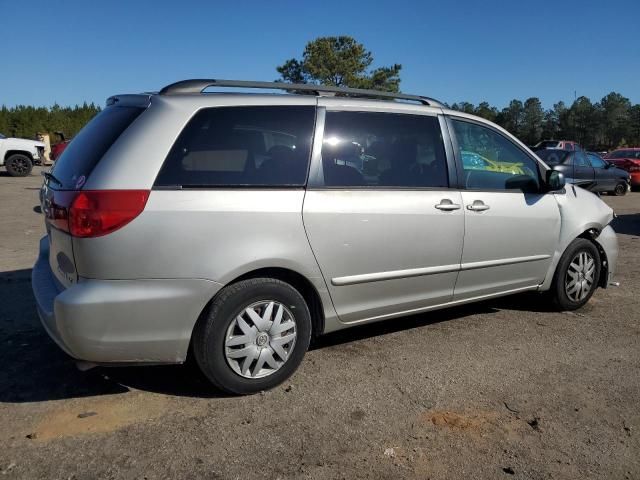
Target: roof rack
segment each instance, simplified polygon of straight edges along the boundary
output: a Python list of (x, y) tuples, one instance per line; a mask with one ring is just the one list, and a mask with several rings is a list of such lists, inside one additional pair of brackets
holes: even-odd
[(208, 87), (223, 87), (269, 89), (312, 93), (319, 96), (326, 95), (341, 95), (358, 97), (415, 101), (427, 106), (444, 107), (441, 103), (434, 99), (423, 96), (372, 90), (309, 84), (299, 84), (279, 82), (271, 82), (215, 79), (192, 79), (177, 82), (164, 87), (160, 90), (159, 95), (200, 94)]

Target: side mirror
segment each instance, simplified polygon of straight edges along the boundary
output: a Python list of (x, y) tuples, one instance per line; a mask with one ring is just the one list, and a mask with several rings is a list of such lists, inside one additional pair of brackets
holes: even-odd
[(566, 182), (563, 174), (555, 170), (548, 170), (546, 173), (546, 184), (549, 191), (553, 191), (560, 190), (565, 187)]

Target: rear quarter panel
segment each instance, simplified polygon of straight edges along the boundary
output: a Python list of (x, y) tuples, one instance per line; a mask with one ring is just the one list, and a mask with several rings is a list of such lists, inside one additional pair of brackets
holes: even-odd
[(96, 238), (74, 239), (74, 250), (78, 274), (84, 278), (109, 279), (207, 279), (224, 285), (249, 272), (263, 268), (285, 268), (303, 275), (314, 285), (323, 303), (327, 320), (336, 316), (324, 280), (311, 250), (302, 221), (302, 205), (305, 193), (304, 189), (278, 190), (257, 189), (253, 190), (224, 189), (220, 190), (186, 190), (152, 191), (144, 212), (128, 225), (110, 235)]

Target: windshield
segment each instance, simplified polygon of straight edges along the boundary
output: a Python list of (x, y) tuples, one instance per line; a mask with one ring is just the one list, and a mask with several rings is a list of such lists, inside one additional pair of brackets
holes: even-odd
[(535, 152), (546, 164), (551, 165), (558, 165), (565, 162), (569, 156), (571, 152), (560, 150), (543, 150)]

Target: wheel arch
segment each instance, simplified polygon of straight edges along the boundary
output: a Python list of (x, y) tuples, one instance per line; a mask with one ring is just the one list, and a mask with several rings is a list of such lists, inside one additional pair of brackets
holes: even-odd
[(23, 150), (17, 150), (13, 149), (15, 150), (9, 150), (5, 153), (4, 160), (5, 161), (13, 155), (18, 154), (24, 155), (28, 157), (31, 161), (33, 164), (33, 157), (31, 153), (27, 151)]
[(218, 297), (225, 287), (229, 286), (244, 280), (255, 278), (274, 278), (289, 284), (297, 290), (303, 297), (310, 311), (312, 323), (312, 338), (316, 338), (324, 332), (325, 316), (322, 299), (318, 291), (311, 281), (305, 276), (291, 269), (280, 267), (264, 267), (252, 270), (237, 276), (229, 282), (225, 282), (225, 286), (216, 293), (207, 303), (202, 310), (194, 326), (193, 330), (195, 330), (197, 324), (203, 319), (210, 304)]
[(557, 268), (562, 256), (573, 242), (575, 240), (579, 238), (585, 239), (594, 244), (601, 257), (601, 272), (598, 281), (598, 287), (606, 288), (608, 284), (608, 257), (605, 250), (596, 240), (604, 228), (594, 222), (583, 226), (570, 236), (570, 240), (564, 242), (561, 249), (555, 252), (553, 259), (544, 281), (539, 287), (539, 291), (545, 291), (550, 288)]
[(291, 285), (302, 295), (306, 302), (310, 312), (312, 321), (312, 337), (317, 337), (323, 333), (325, 320), (323, 304), (319, 293), (311, 281), (303, 275), (291, 269), (280, 267), (266, 267), (250, 271), (234, 279), (230, 284), (239, 282), (246, 279), (264, 277), (271, 278), (275, 278)]
[(600, 257), (600, 265), (601, 263), (600, 273), (597, 284), (600, 288), (607, 288), (608, 284), (608, 269), (609, 271), (608, 257), (606, 252), (602, 245), (596, 240), (602, 231), (596, 228), (592, 228), (581, 233), (577, 238), (583, 238), (591, 242), (595, 246), (599, 253)]

